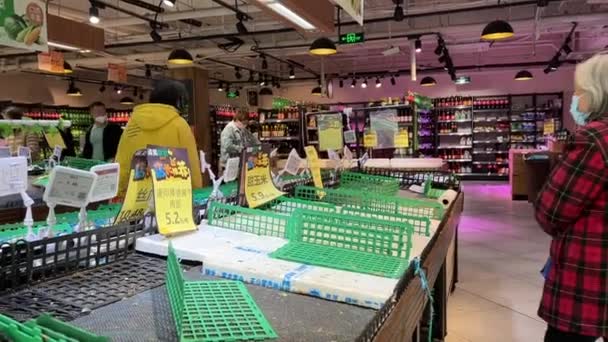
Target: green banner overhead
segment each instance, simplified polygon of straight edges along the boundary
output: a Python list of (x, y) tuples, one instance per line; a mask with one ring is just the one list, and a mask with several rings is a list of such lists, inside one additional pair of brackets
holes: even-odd
[(0, 45), (8, 46), (30, 50), (48, 52), (47, 30), (48, 24), (45, 10), (46, 6), (42, 0), (0, 0)]

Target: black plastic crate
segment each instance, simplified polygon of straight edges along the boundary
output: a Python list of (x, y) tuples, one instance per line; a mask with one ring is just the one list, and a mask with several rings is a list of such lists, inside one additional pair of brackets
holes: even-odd
[(24, 240), (0, 245), (0, 293), (9, 289), (13, 289), (69, 274), (74, 272), (107, 264), (126, 258), (128, 254), (133, 252), (136, 238), (142, 236), (146, 233), (143, 223), (132, 224), (125, 223), (116, 226), (106, 227), (30, 242)]

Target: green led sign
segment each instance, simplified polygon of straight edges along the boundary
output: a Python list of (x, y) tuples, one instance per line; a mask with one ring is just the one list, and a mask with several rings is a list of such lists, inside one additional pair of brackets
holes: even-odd
[(340, 35), (340, 41), (339, 39), (340, 44), (354, 44), (361, 43), (365, 41), (363, 32), (357, 32), (353, 33), (348, 33)]
[(238, 96), (240, 95), (238, 90), (231, 90), (226, 92), (226, 96), (228, 99), (232, 99), (240, 97)]

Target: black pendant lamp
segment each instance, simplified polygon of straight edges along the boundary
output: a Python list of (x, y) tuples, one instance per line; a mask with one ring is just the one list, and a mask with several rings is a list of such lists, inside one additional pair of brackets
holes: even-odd
[(514, 34), (513, 28), (511, 26), (508, 22), (501, 20), (497, 20), (489, 23), (484, 29), (481, 35), (481, 39), (491, 41), (500, 40), (512, 37)]
[(422, 79), (420, 84), (422, 85), (420, 86), (428, 87), (436, 85), (437, 83), (435, 79), (431, 77), (427, 76)]
[(320, 86), (317, 86), (312, 89), (311, 94), (316, 96), (320, 96), (322, 95), (322, 91)]
[(134, 104), (134, 100), (130, 97), (124, 97), (120, 100), (120, 104), (127, 105), (132, 105)]
[(69, 84), (68, 88), (66, 92), (66, 95), (72, 97), (78, 97), (82, 96), (82, 93), (80, 89), (76, 87), (76, 86), (73, 80), (71, 80)]
[(336, 54), (337, 50), (336, 46), (333, 41), (325, 37), (322, 37), (315, 40), (312, 44), (309, 49), (309, 53), (320, 56), (324, 56)]
[(532, 73), (526, 70), (522, 70), (517, 73), (514, 79), (520, 81), (530, 80), (534, 78), (533, 77)]
[(169, 64), (180, 65), (185, 65), (192, 64), (193, 62), (193, 58), (191, 54), (186, 50), (184, 49), (174, 49), (170, 54), (167, 60)]
[(71, 65), (68, 62), (64, 61), (63, 68), (64, 69), (63, 72), (65, 74), (69, 74), (73, 73), (73, 69)]
[(267, 87), (260, 89), (259, 95), (273, 95), (273, 93), (271, 89)]

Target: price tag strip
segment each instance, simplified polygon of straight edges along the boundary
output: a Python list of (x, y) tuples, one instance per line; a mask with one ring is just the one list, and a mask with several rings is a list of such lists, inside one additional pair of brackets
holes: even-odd
[(273, 183), (270, 171), (269, 153), (262, 151), (257, 152), (248, 152), (246, 155), (246, 162), (243, 168), (244, 170), (244, 187), (245, 197), (250, 208), (255, 208), (285, 194), (277, 189)]
[(152, 178), (155, 209), (155, 214), (157, 221), (159, 233), (163, 235), (173, 235), (179, 233), (195, 230), (196, 226), (194, 222), (193, 210), (191, 174), (189, 163), (187, 150), (182, 148), (173, 148), (154, 146), (148, 146), (147, 158)]

